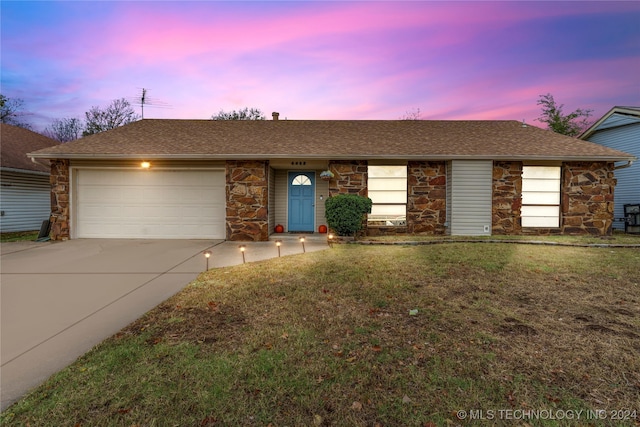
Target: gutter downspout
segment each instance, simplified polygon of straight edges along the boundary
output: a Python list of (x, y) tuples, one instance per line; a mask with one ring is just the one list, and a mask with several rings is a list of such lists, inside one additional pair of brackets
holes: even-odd
[(617, 166), (616, 167), (615, 165), (613, 169), (616, 170), (627, 168), (633, 165), (634, 161), (632, 160), (630, 160), (625, 164)]
[(45, 167), (49, 167), (51, 166), (51, 162), (49, 161), (45, 164), (39, 161), (35, 158), (34, 157), (30, 157), (32, 162), (35, 164), (38, 164)]

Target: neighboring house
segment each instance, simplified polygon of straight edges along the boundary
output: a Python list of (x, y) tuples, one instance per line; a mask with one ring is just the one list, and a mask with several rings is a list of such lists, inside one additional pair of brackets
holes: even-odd
[(47, 147), (58, 145), (59, 142), (23, 128), (0, 123), (0, 232), (10, 232), (39, 230), (43, 221), (49, 219), (51, 204), (50, 166), (48, 161), (42, 160), (37, 163), (27, 156), (27, 153)]
[[(607, 147), (627, 152), (640, 158), (640, 107), (621, 107), (614, 107), (581, 135), (580, 139), (600, 144)], [(614, 228), (625, 229), (625, 224), (621, 220), (624, 216), (624, 204), (640, 204), (640, 164), (636, 162), (629, 167), (620, 168), (616, 170), (617, 184), (615, 194), (614, 217), (618, 220), (614, 222)]]
[[(274, 121), (145, 120), (29, 154), (37, 160), (52, 160), (52, 238), (199, 238), (256, 241), (268, 240), (276, 225), (282, 224), (287, 232), (313, 232), (326, 223), (324, 209), (325, 199), (339, 193), (367, 194), (375, 202), (365, 230), (369, 235), (394, 233), (470, 235), (576, 233), (602, 235), (610, 233), (613, 218), (614, 162), (634, 159), (633, 155), (512, 121), (392, 121), (278, 120), (274, 113)], [(327, 169), (335, 175), (328, 181), (320, 180), (320, 173)]]

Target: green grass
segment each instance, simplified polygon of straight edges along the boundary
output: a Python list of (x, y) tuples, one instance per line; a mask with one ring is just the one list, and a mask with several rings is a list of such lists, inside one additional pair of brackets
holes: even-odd
[(6, 242), (27, 241), (34, 241), (38, 238), (39, 231), (24, 231), (22, 232), (12, 232), (0, 233), (0, 242)]
[[(47, 381), (0, 416), (2, 426), (150, 426), (159, 425), (290, 426), (313, 425), (359, 426), (486, 425), (487, 421), (458, 420), (457, 410), (561, 409), (565, 410), (640, 409), (640, 310), (639, 249), (456, 243), (447, 245), (413, 246), (376, 246), (336, 245), (334, 249), (209, 271), (181, 292)], [(573, 422), (527, 420), (528, 425), (579, 425)], [(632, 421), (620, 422), (597, 420), (597, 425), (635, 425)], [(494, 420), (499, 425), (513, 422)]]
[(444, 236), (422, 235), (407, 235), (387, 236), (365, 237), (360, 238), (359, 240), (375, 241), (380, 242), (425, 242), (452, 241), (516, 241), (540, 241), (548, 243), (585, 245), (596, 245), (600, 244), (609, 245), (640, 245), (640, 235), (636, 234), (626, 234), (622, 232), (616, 231), (610, 236), (557, 235), (553, 236), (523, 235), (503, 235), (481, 236)]

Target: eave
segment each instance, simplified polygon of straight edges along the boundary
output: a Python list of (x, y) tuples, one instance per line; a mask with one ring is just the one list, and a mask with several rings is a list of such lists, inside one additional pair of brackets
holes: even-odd
[(33, 159), (99, 160), (148, 160), (152, 159), (161, 160), (259, 160), (303, 158), (321, 160), (438, 160), (442, 161), (455, 160), (467, 160), (526, 161), (534, 160), (543, 161), (609, 161), (613, 162), (624, 161), (634, 161), (638, 159), (634, 156), (592, 156), (574, 155), (570, 156), (552, 155), (548, 156), (536, 155), (504, 155), (500, 154), (492, 155), (467, 155), (445, 154), (403, 155), (334, 155), (330, 154), (322, 155), (312, 155), (299, 153), (285, 154), (181, 154), (159, 154), (148, 153), (144, 154), (63, 154), (56, 155), (48, 154), (27, 154)]
[(582, 140), (586, 140), (595, 133), (602, 124), (614, 114), (621, 114), (638, 117), (640, 116), (640, 112), (635, 108), (621, 107), (617, 106), (614, 107), (580, 135), (579, 134), (578, 139)]

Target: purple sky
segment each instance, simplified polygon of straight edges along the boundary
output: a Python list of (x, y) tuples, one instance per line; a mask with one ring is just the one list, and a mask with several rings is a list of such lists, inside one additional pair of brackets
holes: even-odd
[(221, 110), (258, 107), (270, 118), (271, 111), (279, 111), (282, 119), (396, 119), (419, 108), (423, 119), (520, 119), (539, 126), (539, 95), (551, 93), (567, 112), (580, 108), (592, 108), (597, 119), (615, 105), (640, 106), (640, 1), (575, 2), (385, 2), (221, 2), (215, 1), (1, 2), (1, 93), (10, 98), (21, 98), (34, 129), (41, 130), (55, 118), (83, 117), (85, 111), (123, 97), (133, 102), (145, 87), (152, 104), (145, 107), (145, 118), (207, 118)]

